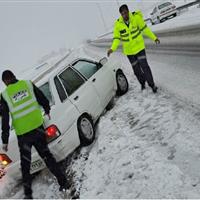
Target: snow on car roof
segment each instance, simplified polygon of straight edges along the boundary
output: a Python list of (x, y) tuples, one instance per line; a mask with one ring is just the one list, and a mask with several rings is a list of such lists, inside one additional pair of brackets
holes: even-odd
[[(61, 71), (65, 68), (69, 67), (70, 66), (75, 62), (78, 60), (87, 59), (89, 58), (78, 57), (74, 57), (70, 59), (71, 58), (66, 57), (66, 58), (60, 60), (59, 64), (57, 64), (53, 66), (49, 69), (44, 72), (45, 73), (40, 74), (35, 78), (34, 78), (33, 82), (38, 86), (40, 86), (44, 84), (49, 81), (50, 77), (55, 76)], [(92, 59), (90, 58), (90, 60), (94, 60)]]
[(48, 80), (49, 82), (50, 77), (55, 76), (63, 69), (69, 66), (74, 62), (79, 59), (81, 58), (77, 58), (72, 60), (65, 58), (63, 60), (61, 59), (59, 63), (60, 64), (57, 64), (53, 66), (49, 69), (44, 72), (45, 73), (40, 74), (36, 77), (35, 77), (33, 81), (36, 85), (40, 86), (47, 82)]

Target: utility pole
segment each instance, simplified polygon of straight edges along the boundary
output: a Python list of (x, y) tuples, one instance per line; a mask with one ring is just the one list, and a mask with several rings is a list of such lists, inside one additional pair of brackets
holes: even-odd
[(96, 3), (99, 10), (101, 19), (103, 23), (105, 30), (106, 32), (107, 30), (107, 28), (105, 20), (103, 14), (101, 7), (99, 3)]
[(120, 5), (119, 0), (116, 0), (118, 7), (120, 7)]

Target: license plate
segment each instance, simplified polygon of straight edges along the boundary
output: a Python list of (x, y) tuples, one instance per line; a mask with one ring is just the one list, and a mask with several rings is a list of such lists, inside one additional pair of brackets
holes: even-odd
[(43, 164), (42, 160), (38, 160), (31, 163), (31, 171), (35, 171), (43, 167), (44, 167), (44, 162)]
[(4, 175), (5, 177), (6, 172), (2, 169), (0, 167), (0, 180)]

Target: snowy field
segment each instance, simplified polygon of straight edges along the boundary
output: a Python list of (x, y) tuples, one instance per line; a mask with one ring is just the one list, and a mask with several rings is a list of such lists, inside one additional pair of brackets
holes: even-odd
[[(66, 171), (72, 184), (70, 197), (91, 198), (200, 198), (200, 136), (199, 132), (200, 128), (200, 85), (199, 87), (200, 79), (200, 58), (182, 55), (147, 54), (148, 59), (153, 71), (156, 82), (160, 88), (158, 94), (153, 94), (150, 88), (143, 92), (140, 91), (140, 87), (135, 77), (126, 57), (119, 52), (115, 52), (110, 59), (121, 63), (124, 71), (128, 78), (130, 86), (129, 92), (121, 98), (116, 98), (114, 108), (103, 115), (97, 125), (96, 141), (89, 147), (76, 150), (65, 162), (61, 163)], [(48, 170), (45, 170), (35, 177), (33, 181), (34, 198), (63, 198), (63, 195), (59, 193), (57, 184), (55, 180)], [(17, 183), (6, 175), (0, 182), (0, 198), (23, 198), (23, 188), (20, 182)], [(93, 47), (85, 45), (72, 53), (68, 59), (70, 60), (76, 57), (91, 57), (98, 60), (106, 55), (106, 49)], [(166, 27), (175, 18), (166, 23)]]

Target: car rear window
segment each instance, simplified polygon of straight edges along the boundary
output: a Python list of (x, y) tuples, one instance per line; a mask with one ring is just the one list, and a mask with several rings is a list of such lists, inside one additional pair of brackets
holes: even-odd
[(167, 3), (164, 3), (158, 6), (159, 9), (162, 9), (168, 6), (173, 5), (169, 2), (165, 2)]
[(49, 100), (51, 106), (52, 104), (53, 106), (53, 100), (52, 95), (50, 89), (49, 83), (48, 82), (46, 83), (39, 87), (39, 88), (43, 93), (48, 100)]

